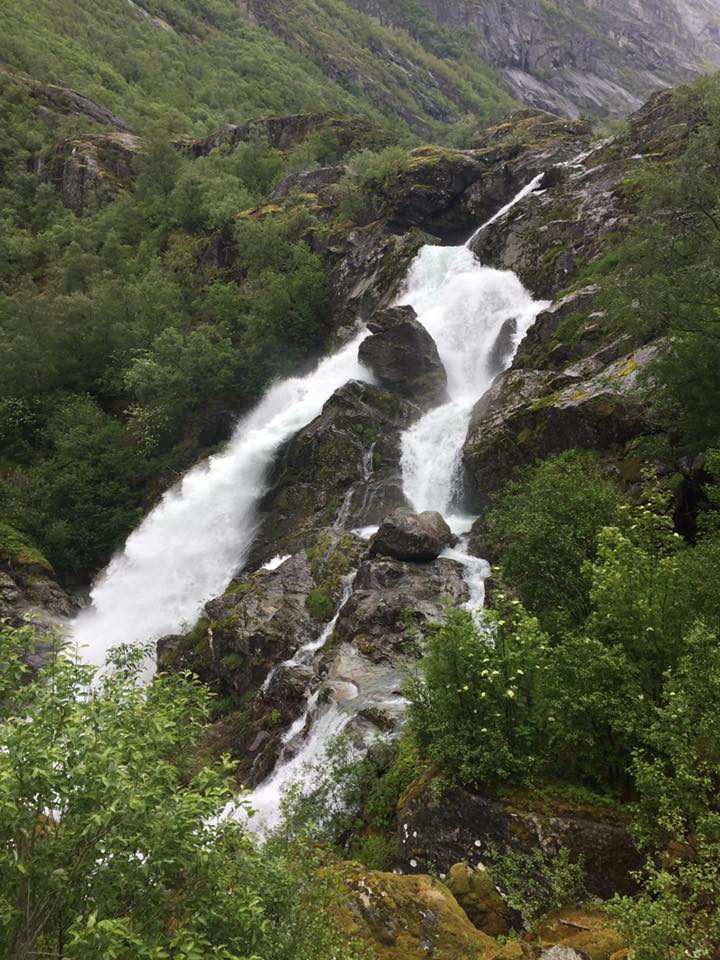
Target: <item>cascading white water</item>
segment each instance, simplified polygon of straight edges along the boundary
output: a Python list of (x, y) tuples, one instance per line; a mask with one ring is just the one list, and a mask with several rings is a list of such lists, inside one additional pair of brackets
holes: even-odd
[[(468, 532), (473, 518), (448, 515), (457, 494), (459, 457), (466, 436), (472, 407), (488, 388), (496, 372), (488, 361), (505, 322), (515, 321), (510, 353), (515, 349), (539, 311), (548, 304), (534, 301), (514, 273), (483, 267), (469, 248), (469, 244), (457, 247), (423, 246), (410, 268), (405, 291), (398, 302), (413, 305), (422, 324), (434, 338), (448, 377), (449, 402), (429, 412), (403, 435), (402, 450), (403, 490), (408, 501), (415, 510), (435, 509), (444, 514), (457, 534)], [(250, 806), (257, 811), (253, 828), (261, 832), (278, 823), (281, 797), (287, 787), (313, 775), (313, 765), (321, 762), (330, 743), (367, 705), (402, 710), (402, 703), (391, 683), (364, 689), (362, 685), (316, 712), (318, 697), (314, 692), (302, 717), (293, 725), (275, 770), (250, 796)], [(470, 593), (467, 608), (475, 612), (484, 602), (484, 583), (490, 569), (487, 562), (468, 554), (463, 540), (456, 549), (445, 550), (444, 555), (462, 563)], [(539, 176), (480, 229), (484, 229), (539, 185)], [(287, 746), (310, 724), (302, 749), (293, 753)], [(371, 530), (355, 531), (368, 535)]]
[(96, 583), (91, 593), (92, 605), (75, 619), (71, 634), (85, 660), (100, 665), (111, 646), (124, 642), (144, 641), (179, 631), (195, 622), (203, 604), (223, 591), (235, 571), (242, 565), (256, 530), (258, 502), (264, 488), (268, 468), (281, 443), (313, 419), (335, 390), (351, 379), (372, 379), (357, 360), (358, 346), (367, 333), (363, 332), (308, 375), (286, 379), (271, 387), (253, 411), (239, 423), (226, 449), (191, 470), (177, 487), (171, 489), (133, 534)]
[[(428, 245), (422, 248), (411, 267), (405, 290), (398, 302), (413, 306), (421, 323), (434, 339), (447, 373), (449, 402), (429, 412), (404, 434), (402, 442), (403, 491), (414, 510), (438, 510), (458, 534), (467, 528), (467, 521), (451, 514), (458, 496), (459, 460), (473, 405), (487, 390), (497, 372), (490, 363), (493, 348), (506, 322), (514, 321), (512, 353), (536, 317), (547, 304), (533, 300), (514, 273), (482, 266), (468, 245), (453, 248)], [(484, 229), (538, 186), (541, 175), (525, 187), (515, 199), (479, 229)]]

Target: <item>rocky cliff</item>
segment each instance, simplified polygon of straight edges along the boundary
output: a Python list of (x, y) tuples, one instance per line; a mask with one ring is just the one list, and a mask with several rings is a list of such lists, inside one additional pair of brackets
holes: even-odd
[[(706, 63), (720, 63), (720, 6), (716, 0), (636, 0), (630, 4), (624, 0), (520, 0), (480, 2), (467, 0), (421, 0), (436, 21), (452, 29), (466, 31), (480, 56), (499, 70), (513, 96), (526, 103), (572, 117), (581, 113), (622, 115), (638, 107), (649, 93), (700, 71)], [(410, 17), (403, 5), (375, 0), (352, 0), (353, 4), (383, 22), (401, 25), (430, 44), (434, 43), (416, 9)]]

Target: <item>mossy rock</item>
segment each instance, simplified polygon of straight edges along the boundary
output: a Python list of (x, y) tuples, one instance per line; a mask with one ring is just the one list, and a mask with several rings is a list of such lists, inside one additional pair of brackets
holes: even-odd
[(600, 908), (570, 908), (549, 915), (542, 923), (537, 931), (537, 939), (544, 945), (560, 945), (570, 948), (589, 960), (608, 960), (626, 947), (622, 937), (609, 921), (606, 911)]
[(493, 937), (503, 936), (509, 933), (513, 925), (511, 912), (496, 889), (491, 879), (487, 873), (470, 868), (466, 863), (457, 863), (450, 868), (447, 875), (447, 885), (475, 926), (482, 931)]
[(358, 864), (350, 863), (336, 868), (350, 893), (341, 912), (342, 925), (368, 943), (378, 960), (412, 960), (425, 956), (436, 956), (448, 960), (473, 960), (493, 954), (499, 949), (499, 944), (473, 925), (447, 886), (428, 875), (402, 875), (368, 870)]
[(0, 561), (4, 561), (14, 568), (21, 567), (36, 568), (50, 574), (54, 572), (51, 564), (43, 554), (31, 542), (29, 538), (7, 523), (0, 522)]

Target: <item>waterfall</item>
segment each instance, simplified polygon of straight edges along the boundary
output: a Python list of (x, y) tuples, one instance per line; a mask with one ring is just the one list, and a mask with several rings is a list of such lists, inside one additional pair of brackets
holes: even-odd
[(514, 273), (483, 267), (469, 248), (473, 238), (538, 186), (542, 174), (525, 187), (514, 200), (481, 227), (466, 245), (457, 247), (424, 246), (410, 268), (405, 290), (398, 302), (413, 306), (421, 323), (434, 339), (447, 373), (449, 402), (429, 412), (405, 433), (402, 440), (402, 469), (404, 494), (414, 510), (436, 510), (444, 515), (457, 534), (469, 527), (468, 519), (454, 514), (461, 496), (459, 462), (473, 406), (489, 387), (498, 371), (492, 363), (494, 347), (510, 325), (508, 361), (539, 311), (549, 304), (534, 301)]
[[(113, 559), (91, 592), (92, 605), (75, 619), (72, 635), (86, 660), (101, 665), (109, 648), (120, 642), (147, 641), (191, 627), (205, 602), (221, 593), (246, 558), (258, 525), (258, 504), (266, 484), (268, 470), (281, 444), (317, 416), (334, 391), (351, 379), (372, 379), (357, 359), (358, 346), (367, 334), (365, 330), (306, 376), (286, 379), (271, 387), (253, 411), (238, 424), (225, 450), (189, 471), (180, 484), (168, 491)], [(459, 505), (458, 466), (472, 408), (504, 365), (544, 304), (534, 301), (514, 274), (481, 266), (467, 245), (451, 248), (430, 245), (423, 247), (412, 264), (400, 302), (411, 304), (435, 341), (448, 375), (448, 402), (424, 415), (402, 438), (402, 468), (405, 497), (416, 510), (435, 509), (444, 514), (457, 534), (468, 531), (472, 519), (453, 512)], [(352, 721), (368, 743), (376, 729), (361, 719), (361, 712), (377, 707), (399, 722), (405, 705), (398, 691), (400, 677), (393, 666), (374, 663), (347, 643), (337, 650), (323, 683), (307, 695), (304, 711), (284, 736), (282, 756), (271, 775), (250, 797), (262, 827), (276, 823), (282, 788), (300, 778), (310, 762), (321, 760), (330, 741)], [(468, 555), (462, 543), (447, 554), (464, 564), (472, 609), (481, 606), (487, 563)], [(334, 619), (313, 642), (300, 649), (291, 662), (311, 662), (333, 633)], [(480, 229), (486, 227), (538, 186), (538, 177)], [(372, 472), (372, 447), (363, 468), (367, 478)], [(273, 569), (287, 558), (277, 555), (266, 567)], [(350, 578), (337, 614), (348, 595)]]
[(350, 379), (372, 379), (357, 360), (358, 346), (367, 334), (365, 330), (335, 354), (325, 359), (308, 376), (288, 378), (271, 387), (253, 411), (239, 422), (227, 447), (220, 453), (189, 471), (179, 485), (169, 490), (132, 535), (92, 588), (91, 605), (75, 619), (71, 634), (85, 660), (101, 666), (110, 647), (123, 642), (145, 641), (178, 632), (195, 622), (204, 603), (223, 592), (235, 572), (243, 565), (257, 528), (257, 505), (264, 490), (268, 469), (281, 444), (318, 415), (332, 393)]
[[(410, 268), (404, 292), (397, 303), (413, 305), (420, 321), (434, 339), (448, 376), (448, 402), (430, 411), (402, 435), (403, 492), (413, 509), (441, 511), (457, 534), (467, 533), (473, 519), (450, 513), (459, 497), (459, 460), (474, 405), (487, 389), (498, 371), (491, 361), (498, 340), (511, 323), (506, 364), (539, 311), (548, 304), (533, 300), (514, 273), (483, 267), (469, 248), (472, 240), (460, 247), (424, 246)], [(319, 707), (317, 691), (308, 698), (306, 711), (289, 730), (283, 751), (273, 772), (250, 796), (250, 806), (258, 812), (251, 826), (261, 832), (278, 824), (280, 799), (286, 787), (311, 779), (316, 765), (322, 762), (329, 743), (370, 705), (403, 710), (393, 681), (357, 686)], [(463, 538), (456, 548), (444, 551), (444, 555), (461, 563), (469, 592), (468, 609), (474, 612), (484, 603), (484, 584), (490, 570), (488, 562), (470, 555)], [(539, 185), (539, 176), (480, 229), (489, 225)], [(299, 751), (291, 748), (308, 727), (306, 737)], [(330, 636), (335, 620), (327, 629)]]

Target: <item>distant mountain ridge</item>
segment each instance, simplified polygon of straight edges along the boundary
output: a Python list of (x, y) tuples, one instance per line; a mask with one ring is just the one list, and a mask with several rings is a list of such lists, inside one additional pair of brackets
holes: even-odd
[(502, 74), (512, 95), (528, 104), (568, 116), (621, 114), (634, 110), (654, 90), (685, 79), (709, 65), (720, 65), (720, 0), (349, 0), (353, 5), (384, 23), (402, 26), (421, 39), (423, 35), (423, 11), (428, 11), (439, 24), (464, 31), (472, 38), (475, 51)]

